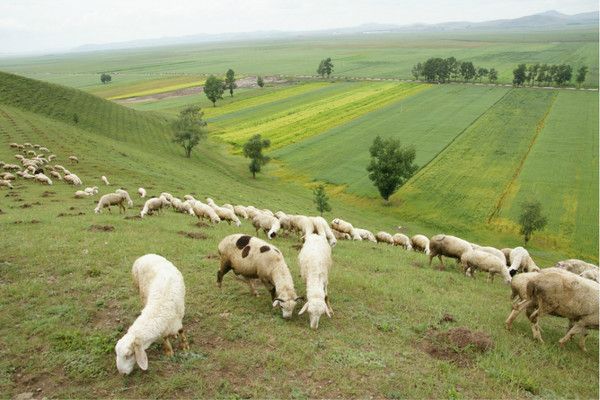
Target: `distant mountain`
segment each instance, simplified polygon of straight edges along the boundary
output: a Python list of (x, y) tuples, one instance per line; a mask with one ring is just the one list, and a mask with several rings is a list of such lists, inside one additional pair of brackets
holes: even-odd
[(511, 30), (557, 29), (582, 26), (597, 27), (599, 22), (599, 11), (570, 15), (566, 15), (554, 10), (544, 12), (514, 19), (505, 19), (480, 22), (457, 21), (434, 24), (421, 24), (403, 25), (370, 23), (352, 27), (312, 31), (265, 31), (213, 34), (202, 34), (174, 37), (167, 37), (101, 44), (88, 44), (77, 47), (71, 51), (79, 52), (178, 45), (200, 43), (259, 40), (344, 35), (423, 32), (443, 32)]

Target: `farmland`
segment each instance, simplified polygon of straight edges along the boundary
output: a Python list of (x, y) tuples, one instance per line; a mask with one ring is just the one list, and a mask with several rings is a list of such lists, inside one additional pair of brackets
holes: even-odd
[[(247, 220), (240, 228), (224, 224), (205, 226), (188, 216), (171, 212), (141, 220), (133, 218), (143, 204), (136, 195), (126, 218), (115, 211), (96, 215), (91, 212), (97, 198), (73, 199), (73, 188), (58, 181), (50, 188), (19, 179), (10, 195), (2, 188), (0, 222), (3, 251), (0, 258), (0, 392), (9, 397), (39, 388), (41, 397), (288, 397), (465, 398), (597, 397), (598, 362), (597, 351), (582, 352), (571, 342), (562, 350), (556, 342), (564, 333), (564, 320), (548, 317), (542, 319), (546, 344), (533, 343), (528, 322), (521, 316), (510, 333), (502, 325), (510, 309), (507, 287), (497, 280), (491, 284), (482, 276), (468, 280), (453, 266), (443, 273), (427, 266), (425, 256), (393, 247), (362, 242), (340, 242), (334, 249), (334, 263), (329, 288), (335, 315), (321, 322), (318, 332), (310, 331), (304, 315), (285, 322), (271, 306), (265, 291), (256, 299), (229, 274), (220, 292), (215, 286), (216, 245), (223, 236), (239, 231), (255, 234)], [(298, 182), (276, 178), (277, 166), (271, 166), (255, 180), (249, 177), (245, 160), (230, 154), (221, 142), (209, 139), (188, 160), (170, 139), (167, 115), (135, 111), (84, 93), (0, 73), (0, 160), (13, 159), (8, 143), (30, 141), (45, 144), (65, 163), (68, 154), (78, 154), (82, 163), (70, 167), (88, 185), (99, 185), (99, 175), (108, 175), (114, 187), (101, 189), (102, 194), (122, 185), (132, 193), (142, 185), (153, 195), (167, 190), (179, 196), (191, 192), (199, 198), (212, 197), (219, 203), (248, 204), (296, 213), (314, 214), (311, 191)], [(159, 342), (149, 348), (149, 370), (122, 377), (115, 372), (113, 346), (142, 308), (131, 285), (130, 268), (136, 256), (154, 251), (174, 262), (185, 276), (187, 289), (185, 324), (192, 350), (170, 358), (162, 355)], [(456, 120), (452, 122), (457, 138), (421, 171), (425, 175), (452, 154), (477, 141), (484, 162), (497, 142), (481, 143), (486, 131), (517, 140), (510, 149), (519, 152), (537, 132), (540, 145), (546, 128), (559, 135), (562, 122), (551, 120), (556, 109), (570, 110), (597, 99), (597, 93), (589, 93), (591, 100), (545, 91), (470, 88), (459, 95), (472, 99), (462, 119), (471, 119), (461, 128)], [(398, 208), (340, 193), (332, 196), (333, 211), (324, 217), (341, 216), (364, 228), (393, 231), (399, 222)], [(247, 119), (269, 103), (258, 100), (262, 94), (279, 104), (278, 90), (299, 90), (283, 97), (304, 96), (314, 90), (331, 90), (337, 96), (353, 93), (348, 86), (329, 84), (305, 90), (294, 86), (263, 92), (248, 91), (239, 100), (253, 106), (235, 108), (236, 97), (227, 106)], [(481, 354), (471, 347), (456, 353), (449, 345), (435, 340), (435, 334), (460, 327), (488, 335), (494, 346)], [(298, 278), (297, 238), (276, 237), (273, 242), (285, 255), (300, 294), (306, 290)], [(514, 241), (510, 233), (480, 231), (465, 236), (470, 240), (501, 246)], [(544, 248), (534, 241), (531, 250), (535, 258), (547, 264), (563, 257), (563, 249)], [(451, 87), (428, 88), (401, 99), (400, 103), (437, 93), (442, 98)], [(435, 233), (438, 228), (409, 221), (411, 232)], [(590, 350), (598, 347), (598, 333), (593, 331), (587, 341)], [(582, 129), (589, 129), (595, 114), (589, 105), (590, 117), (579, 122)], [(501, 129), (504, 114), (517, 122), (507, 131)], [(213, 125), (227, 121), (227, 112), (216, 116)], [(502, 165), (513, 165), (516, 157), (503, 156)], [(506, 179), (501, 171), (491, 168), (495, 179)], [(422, 103), (429, 108), (434, 100), (425, 98)], [(460, 110), (443, 110), (449, 117)], [(465, 154), (476, 162), (476, 154)]]

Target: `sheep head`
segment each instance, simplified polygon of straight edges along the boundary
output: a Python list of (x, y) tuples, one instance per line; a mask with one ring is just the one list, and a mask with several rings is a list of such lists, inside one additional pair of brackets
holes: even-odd
[(131, 373), (136, 363), (143, 370), (148, 370), (148, 359), (145, 351), (140, 341), (131, 334), (127, 332), (117, 343), (115, 347), (116, 359), (116, 363), (119, 373), (125, 374), (127, 375)]
[(300, 298), (291, 299), (285, 300), (278, 298), (276, 298), (273, 303), (273, 307), (280, 307), (282, 311), (282, 315), (284, 319), (289, 319), (293, 316), (293, 311), (297, 303), (297, 302)]
[(311, 299), (305, 303), (301, 310), (300, 309), (299, 315), (303, 314), (306, 311), (308, 311), (310, 320), (310, 325), (311, 329), (317, 329), (319, 324), (320, 317), (325, 313), (330, 319), (332, 315), (331, 311), (323, 299)]

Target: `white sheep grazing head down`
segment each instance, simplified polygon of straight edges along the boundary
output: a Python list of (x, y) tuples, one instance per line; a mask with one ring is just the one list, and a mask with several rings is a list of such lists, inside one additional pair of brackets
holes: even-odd
[(132, 334), (126, 333), (117, 343), (115, 347), (116, 357), (116, 363), (119, 373), (127, 375), (131, 373), (136, 363), (144, 371), (148, 369), (148, 360), (147, 355), (140, 342)]
[(282, 315), (284, 319), (289, 319), (293, 316), (293, 311), (297, 303), (298, 298), (296, 299), (291, 299), (285, 300), (278, 298), (276, 298), (273, 303), (273, 307), (280, 307), (282, 311)]
[(332, 316), (331, 312), (324, 299), (309, 299), (304, 305), (300, 311), (299, 315), (303, 314), (306, 311), (308, 311), (310, 320), (310, 327), (315, 330), (318, 329), (319, 322), (321, 315), (326, 314), (330, 319)]

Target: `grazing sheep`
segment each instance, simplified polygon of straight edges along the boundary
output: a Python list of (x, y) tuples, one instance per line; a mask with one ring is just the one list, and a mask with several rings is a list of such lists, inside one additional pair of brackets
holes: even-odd
[(79, 190), (75, 192), (74, 195), (75, 198), (84, 198), (92, 195), (93, 194), (85, 191), (83, 191)]
[(262, 213), (255, 216), (252, 220), (252, 224), (256, 231), (257, 237), (259, 230), (263, 230), (265, 234), (269, 239), (273, 239), (277, 234), (281, 226), (279, 220), (273, 216), (266, 214)]
[(292, 221), (291, 216), (290, 216), (280, 210), (273, 215), (279, 220), (281, 227), (281, 229), (288, 232), (294, 232), (294, 228), (292, 225)]
[(506, 265), (506, 258), (503, 252), (500, 250), (496, 248), (489, 246), (480, 246), (472, 244), (474, 250), (478, 250), (481, 251), (488, 253), (497, 257)]
[(141, 198), (145, 198), (146, 196), (146, 190), (144, 188), (140, 187), (139, 189), (138, 187), (138, 194), (139, 194)]
[(283, 318), (290, 319), (298, 299), (295, 290), (291, 274), (279, 249), (258, 238), (242, 234), (234, 234), (226, 237), (218, 244), (218, 251), (221, 259), (220, 268), (217, 274), (217, 283), (220, 289), (223, 277), (229, 270), (233, 270), (238, 277), (249, 285), (252, 294), (256, 294), (253, 281), (258, 278), (270, 292), (274, 307), (281, 306)]
[(271, 210), (267, 209), (262, 209), (264, 210), (260, 210), (261, 212), (270, 216), (274, 216), (274, 214)]
[(496, 256), (487, 252), (480, 250), (470, 250), (462, 254), (460, 261), (464, 271), (468, 275), (473, 276), (474, 271), (478, 269), (484, 271), (488, 272), (488, 281), (493, 282), (494, 274), (498, 274), (503, 277), (506, 284), (510, 284), (511, 280), (511, 277), (505, 264), (506, 263)]
[(79, 159), (76, 156), (72, 155), (68, 157), (69, 161), (72, 163), (79, 163)]
[(132, 270), (134, 285), (138, 288), (144, 307), (140, 315), (129, 328), (127, 332), (117, 343), (115, 347), (117, 369), (121, 374), (130, 374), (136, 363), (143, 370), (148, 370), (148, 360), (145, 350), (158, 339), (163, 338), (163, 347), (166, 355), (173, 356), (173, 351), (169, 338), (181, 336), (181, 347), (186, 351), (190, 349), (183, 328), (182, 322), (185, 311), (185, 286), (182, 274), (173, 264), (163, 257), (155, 254), (148, 254), (139, 258), (134, 262)]
[(597, 268), (593, 269), (589, 269), (585, 271), (583, 271), (580, 275), (581, 277), (592, 280), (596, 282), (600, 283), (600, 276), (599, 272)]
[(45, 147), (44, 148), (43, 146), (39, 148), (39, 150), (40, 152), (49, 153), (49, 149)]
[(345, 233), (352, 235), (352, 231), (354, 228), (351, 224), (339, 218), (336, 218), (332, 220), (331, 224), (331, 228), (340, 232)]
[(510, 257), (510, 253), (511, 253), (513, 249), (511, 248), (504, 248), (500, 250), (504, 255), (506, 260), (506, 265), (509, 266), (510, 266), (511, 262)]
[(315, 233), (315, 229), (313, 221), (309, 217), (302, 215), (288, 215), (289, 220), (284, 221), (290, 226), (292, 230), (300, 234), (301, 237), (304, 237), (310, 234)]
[(235, 210), (234, 207), (230, 204), (223, 204), (222, 207), (225, 208), (226, 208), (234, 212), (235, 214)]
[(575, 259), (570, 259), (568, 260), (560, 261), (555, 264), (555, 267), (565, 269), (575, 274), (579, 275), (585, 271), (590, 270), (598, 270), (598, 266), (586, 262), (581, 260)]
[(540, 270), (530, 256), (527, 250), (522, 247), (516, 247), (511, 251), (510, 255), (511, 265), (510, 263), (509, 273), (513, 276), (519, 271), (532, 272)]
[(527, 287), (527, 295), (529, 299), (523, 302), (532, 309), (537, 309), (530, 314), (529, 319), (532, 325), (533, 338), (543, 342), (539, 325), (539, 320), (545, 313), (569, 319), (569, 328), (567, 334), (558, 341), (561, 347), (575, 335), (580, 334), (579, 348), (586, 352), (585, 343), (588, 328), (598, 329), (599, 321), (599, 294), (600, 286), (597, 282), (583, 278), (577, 275), (551, 271), (538, 274), (529, 280)]
[(359, 228), (354, 228), (353, 230), (354, 234), (358, 234), (361, 238), (362, 240), (366, 240), (370, 241), (374, 243), (377, 243), (377, 241), (374, 234), (371, 232), (365, 229)]
[(66, 175), (66, 171), (64, 177), (63, 175), (63, 180), (68, 183), (72, 185), (77, 186), (82, 185), (82, 182), (80, 178), (76, 175), (71, 173), (67, 174)]
[(110, 184), (106, 176), (101, 176), (101, 179), (103, 183), (106, 183), (104, 184), (108, 186), (109, 184), (110, 186)]
[(16, 176), (8, 172), (7, 172), (0, 174), (0, 177), (5, 180), (15, 180), (16, 178)]
[(142, 210), (140, 213), (140, 217), (142, 218), (146, 215), (152, 215), (155, 211), (159, 212), (165, 207), (171, 204), (165, 196), (162, 195), (157, 198), (152, 198), (147, 200), (144, 205)]
[(50, 175), (58, 180), (62, 180), (62, 178), (59, 172), (55, 171), (50, 171)]
[(63, 173), (64, 174), (66, 170), (62, 165), (55, 164), (54, 167), (56, 169), (58, 169), (62, 171)]
[(379, 231), (375, 236), (377, 243), (382, 243), (380, 242), (387, 243), (393, 245), (394, 245), (394, 240), (391, 234), (388, 233), (383, 231)]
[(237, 205), (233, 207), (234, 211), (235, 214), (239, 217), (240, 217), (244, 219), (248, 219), (248, 214), (245, 207), (241, 205)]
[(352, 238), (349, 234), (337, 231), (338, 230), (332, 230), (332, 231), (334, 235), (337, 240), (351, 240)]
[(218, 206), (211, 198), (207, 198), (207, 204), (212, 207), (221, 220), (227, 221), (229, 225), (232, 221), (238, 228), (241, 224), (241, 222), (235, 214), (233, 210), (226, 208)]
[(329, 303), (328, 293), (327, 289), (328, 285), (328, 276), (332, 265), (331, 252), (331, 248), (324, 235), (310, 234), (305, 237), (303, 246), (298, 257), (301, 277), (305, 280), (307, 301), (299, 312), (299, 316), (307, 310), (310, 318), (310, 327), (317, 330), (321, 315), (325, 314), (331, 319), (333, 312)]
[(53, 184), (52, 180), (42, 173), (39, 173), (35, 175), (35, 180), (40, 183), (43, 184), (51, 185)]
[(48, 162), (50, 162), (54, 160), (55, 158), (56, 160), (56, 155), (52, 154), (50, 155), (49, 155), (47, 159), (48, 159)]
[(14, 143), (10, 143), (9, 146), (12, 148), (18, 148), (19, 146), (19, 144), (12, 142)]
[(90, 195), (93, 195), (98, 193), (98, 187), (94, 186), (95, 187), (87, 187), (83, 190)]
[(20, 154), (16, 154), (15, 153), (14, 158), (20, 161), (22, 161), (24, 158), (24, 156)]
[(253, 219), (254, 217), (260, 213), (262, 212), (253, 206), (246, 206), (245, 209), (249, 219)]
[(472, 250), (471, 244), (464, 240), (454, 236), (440, 234), (433, 236), (430, 240), (429, 247), (430, 251), (429, 258), (429, 266), (431, 266), (433, 258), (437, 256), (439, 258), (441, 265), (441, 269), (444, 270), (445, 266), (442, 259), (442, 256), (456, 259), (458, 261), (464, 253)]
[(194, 215), (191, 204), (187, 201), (183, 202), (179, 198), (173, 197), (171, 201), (171, 205), (176, 212), (177, 212)]
[(4, 164), (2, 168), (6, 171), (20, 171), (21, 169), (21, 167), (17, 165), (13, 164)]
[(161, 196), (167, 199), (167, 201), (171, 202), (174, 197), (173, 195), (167, 192), (163, 192), (158, 196), (161, 197)]
[(337, 241), (332, 230), (325, 219), (319, 216), (314, 217), (309, 217), (313, 224), (313, 231), (317, 234), (326, 238), (330, 246), (333, 247), (336, 245)]
[(397, 233), (392, 236), (393, 242), (394, 245), (403, 247), (403, 248), (407, 250), (411, 250), (412, 246), (410, 238), (406, 235), (399, 233)]
[(205, 218), (209, 219), (214, 225), (220, 222), (220, 219), (213, 208), (199, 201), (195, 200), (186, 200), (191, 205), (193, 214), (197, 216), (198, 219)]
[(350, 234), (352, 240), (357, 241), (361, 241), (363, 240), (359, 232), (359, 231), (354, 228), (353, 228)]
[(187, 201), (196, 201), (196, 200), (192, 195), (186, 194), (188, 195), (184, 195), (184, 199)]
[(126, 202), (130, 208), (133, 204), (133, 203), (128, 193), (124, 190), (118, 189), (115, 193), (111, 193), (103, 195), (99, 200), (97, 206), (94, 210), (95, 213), (100, 213), (103, 208), (108, 208), (109, 212), (111, 212), (110, 206), (117, 205), (119, 206), (120, 211), (124, 212), (126, 211), (124, 203)]
[(411, 243), (413, 251), (422, 252), (429, 256), (430, 252), (430, 243), (429, 238), (424, 235), (420, 234), (418, 234), (411, 237)]
[(10, 189), (13, 189), (13, 186), (9, 180), (0, 179), (0, 187), (6, 187)]

